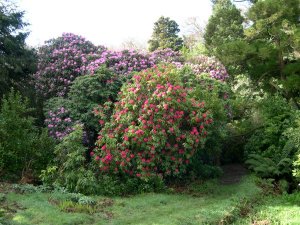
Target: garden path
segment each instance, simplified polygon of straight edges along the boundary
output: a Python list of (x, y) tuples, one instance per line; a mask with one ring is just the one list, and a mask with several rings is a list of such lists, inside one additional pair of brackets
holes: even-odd
[(241, 178), (248, 173), (247, 169), (241, 164), (230, 164), (222, 166), (222, 168), (224, 173), (220, 180), (221, 184), (227, 185), (234, 184), (240, 182)]

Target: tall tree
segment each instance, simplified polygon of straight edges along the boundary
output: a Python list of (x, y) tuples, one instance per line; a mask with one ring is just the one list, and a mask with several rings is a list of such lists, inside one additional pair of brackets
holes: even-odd
[(149, 45), (149, 51), (153, 51), (157, 49), (163, 49), (170, 48), (176, 51), (180, 50), (183, 44), (183, 39), (178, 36), (179, 30), (180, 32), (179, 26), (175, 21), (170, 19), (169, 17), (165, 17), (161, 16), (158, 20), (158, 21), (154, 23), (154, 27), (152, 36), (150, 40), (148, 41)]
[(19, 88), (24, 85), (23, 79), (35, 71), (35, 65), (36, 59), (34, 50), (27, 47), (25, 43), (25, 40), (29, 33), (24, 31), (24, 29), (27, 25), (23, 20), (24, 12), (18, 11), (15, 6), (7, 1), (1, 1), (0, 4), (0, 97), (9, 90), (11, 86), (15, 86)]
[(244, 55), (244, 66), (253, 80), (263, 82), (264, 86), (271, 90), (279, 91), (287, 98), (293, 100), (300, 109), (300, 59), (299, 55), (300, 49), (300, 25), (299, 21), (300, 9), (300, 0), (265, 0), (263, 1), (257, 1), (249, 10), (247, 15), (252, 24), (249, 28), (245, 30), (246, 37), (244, 46), (248, 49)]
[(223, 58), (227, 55), (223, 54), (225, 48), (227, 48), (228, 44), (236, 40), (243, 38), (243, 22), (244, 20), (240, 12), (233, 3), (229, 0), (217, 0), (212, 2), (216, 3), (213, 6), (213, 12), (209, 20), (205, 30), (204, 38), (206, 47), (210, 52), (213, 55), (217, 56), (222, 62), (226, 64), (226, 59)]

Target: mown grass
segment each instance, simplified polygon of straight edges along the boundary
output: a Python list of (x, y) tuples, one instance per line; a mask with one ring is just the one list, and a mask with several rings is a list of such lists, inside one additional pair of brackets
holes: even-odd
[[(49, 193), (42, 193), (20, 194), (13, 192), (6, 194), (6, 204), (17, 204), (16, 212), (12, 213), (10, 219), (12, 224), (97, 224), (101, 224), (115, 225), (117, 224), (162, 225), (217, 224), (221, 222), (234, 221), (238, 216), (241, 204), (259, 196), (260, 190), (255, 184), (255, 178), (251, 176), (246, 176), (239, 184), (229, 185), (221, 185), (215, 180), (207, 182), (203, 184), (194, 184), (179, 193), (175, 191), (172, 193), (162, 193), (158, 194), (154, 193), (142, 194), (129, 197), (116, 197), (111, 199), (112, 204), (105, 205), (93, 214), (86, 213), (68, 212), (61, 210), (57, 204), (53, 204), (49, 199), (52, 195)], [(100, 201), (107, 198), (98, 196), (94, 198)]]

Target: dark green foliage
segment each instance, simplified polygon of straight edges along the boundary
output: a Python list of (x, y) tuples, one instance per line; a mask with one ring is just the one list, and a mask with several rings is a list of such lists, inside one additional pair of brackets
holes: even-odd
[(157, 49), (164, 49), (169, 48), (173, 50), (177, 51), (181, 49), (183, 45), (183, 39), (178, 36), (178, 34), (180, 30), (178, 25), (175, 21), (170, 19), (169, 17), (165, 17), (161, 16), (158, 20), (158, 21), (154, 23), (153, 33), (151, 39), (148, 41), (149, 45), (149, 51), (153, 51)]
[(50, 166), (43, 172), (41, 177), (44, 182), (49, 184), (54, 183), (66, 188), (71, 192), (77, 192), (85, 194), (91, 194), (96, 192), (97, 185), (97, 181), (94, 173), (91, 169), (90, 165), (87, 164), (85, 155), (87, 150), (82, 143), (83, 131), (82, 126), (76, 125), (73, 132), (66, 136), (55, 148), (55, 153), (56, 157), (53, 166)]
[(27, 25), (23, 20), (24, 12), (18, 11), (15, 6), (11, 4), (6, 1), (1, 1), (0, 6), (0, 73), (0, 99), (4, 93), (8, 92), (11, 86), (20, 89), (24, 89), (24, 80), (31, 73), (35, 72), (36, 68), (36, 55), (34, 50), (27, 47), (25, 43), (25, 40), (29, 33), (22, 31)]
[(12, 90), (9, 94), (3, 98), (0, 113), (0, 172), (4, 172), (8, 175), (12, 173), (19, 177), (25, 173), (32, 173), (31, 175), (35, 174), (45, 167), (52, 157), (54, 143), (52, 139), (48, 137), (46, 129), (41, 132), (34, 126), (34, 119), (30, 115), (32, 110), (28, 108), (28, 99), (23, 99), (19, 93)]

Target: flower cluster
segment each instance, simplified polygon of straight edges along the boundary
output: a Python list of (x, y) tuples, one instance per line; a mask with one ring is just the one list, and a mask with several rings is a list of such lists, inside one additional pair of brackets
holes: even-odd
[(58, 140), (62, 140), (63, 138), (64, 137), (72, 131), (73, 131), (73, 127), (74, 123), (70, 117), (69, 116), (69, 111), (63, 107), (61, 107), (56, 110), (52, 111), (49, 111), (46, 120), (45, 118), (45, 122), (49, 131), (50, 136)]
[(150, 59), (148, 55), (143, 53), (140, 53), (135, 50), (125, 50), (118, 52), (119, 51), (115, 51), (105, 50), (107, 51), (103, 51), (99, 58), (98, 58), (92, 62), (87, 66), (87, 70), (88, 70), (90, 74), (94, 74), (97, 69), (102, 65), (105, 65), (117, 74), (126, 75), (127, 75), (134, 71), (140, 71), (151, 67), (154, 65), (154, 61)]
[[(178, 176), (186, 172), (186, 167), (190, 163), (190, 159), (198, 148), (204, 143), (207, 135), (207, 126), (213, 122), (210, 113), (206, 110), (204, 102), (191, 98), (189, 94), (189, 89), (185, 87), (180, 78), (180, 74), (174, 66), (169, 66), (161, 65), (143, 71), (134, 75), (132, 82), (123, 87), (119, 95), (119, 102), (115, 103), (115, 108), (111, 119), (101, 118), (99, 122), (105, 127), (99, 133), (96, 150), (91, 154), (99, 166), (100, 170), (104, 173), (126, 174), (129, 176), (135, 176), (143, 179), (150, 176), (160, 176), (165, 177), (174, 176)], [(104, 114), (102, 111), (99, 116)]]
[(154, 61), (156, 63), (154, 64), (163, 63), (169, 63), (180, 64), (184, 61), (183, 57), (180, 53), (180, 52), (172, 50), (173, 49), (168, 48), (166, 49), (160, 49), (153, 51), (150, 55), (150, 59)]
[(184, 64), (190, 66), (196, 75), (197, 74), (208, 73), (211, 77), (218, 80), (225, 81), (229, 76), (223, 64), (215, 58), (202, 55), (194, 58)]
[(104, 50), (104, 47), (96, 47), (91, 42), (87, 41), (82, 37), (69, 33), (65, 33), (60, 37), (47, 41), (44, 46), (39, 48), (38, 57), (38, 70), (36, 74), (34, 74), (34, 80), (36, 88), (44, 97), (60, 96), (65, 96), (72, 81), (79, 75), (85, 74), (88, 63)]

